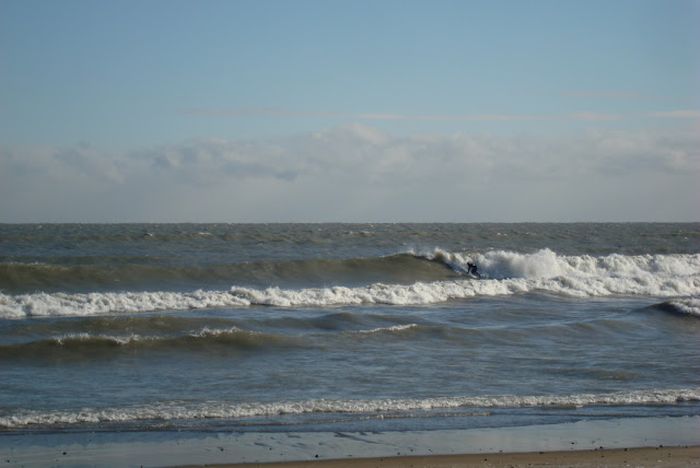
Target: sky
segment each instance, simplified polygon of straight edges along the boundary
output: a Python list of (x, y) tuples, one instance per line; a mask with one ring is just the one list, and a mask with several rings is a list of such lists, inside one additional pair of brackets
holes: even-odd
[(451, 222), (700, 221), (700, 0), (401, 1), (383, 0), (74, 1), (0, 0), (0, 222)]

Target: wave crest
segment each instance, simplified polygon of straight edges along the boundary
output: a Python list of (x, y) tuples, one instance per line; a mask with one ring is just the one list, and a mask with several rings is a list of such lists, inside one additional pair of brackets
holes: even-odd
[(171, 350), (186, 349), (190, 351), (205, 350), (217, 345), (225, 349), (245, 349), (298, 346), (302, 344), (290, 337), (240, 329), (236, 326), (219, 329), (211, 329), (207, 327), (181, 335), (141, 335), (137, 334), (121, 335), (78, 333), (69, 334), (23, 343), (0, 345), (0, 359), (37, 358), (53, 358), (70, 354), (75, 357), (86, 356), (92, 358), (95, 354), (104, 351), (110, 356), (115, 348), (133, 350)]
[(700, 297), (690, 297), (688, 298), (682, 298), (657, 304), (655, 307), (678, 315), (682, 315), (700, 318)]

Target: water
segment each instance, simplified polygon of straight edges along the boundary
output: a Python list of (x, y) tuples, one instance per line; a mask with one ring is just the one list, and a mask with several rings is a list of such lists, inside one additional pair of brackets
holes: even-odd
[[(0, 225), (0, 432), (149, 431), (315, 431), (451, 429), (542, 424), (601, 418), (700, 415), (700, 223), (688, 224), (441, 224), (173, 225)], [(477, 262), (482, 278), (477, 280), (466, 275), (467, 262)]]

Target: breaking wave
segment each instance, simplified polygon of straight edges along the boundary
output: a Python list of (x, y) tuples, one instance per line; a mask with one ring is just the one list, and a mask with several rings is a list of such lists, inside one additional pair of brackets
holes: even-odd
[[(529, 254), (506, 251), (492, 251), (482, 254), (449, 253), (439, 249), (425, 254), (410, 253), (412, 257), (443, 265), (455, 271), (466, 270), (467, 261), (477, 262), (482, 274), (482, 280), (460, 278), (434, 281), (417, 281), (410, 284), (390, 284), (379, 282), (357, 287), (339, 286), (294, 289), (277, 287), (259, 288), (233, 286), (228, 290), (199, 290), (191, 292), (120, 292), (0, 294), (0, 318), (22, 318), (36, 316), (77, 316), (169, 310), (244, 307), (259, 305), (286, 307), (316, 307), (373, 304), (400, 305), (425, 305), (480, 296), (494, 296), (538, 292), (576, 297), (596, 297), (616, 295), (638, 295), (654, 297), (689, 298), (700, 296), (700, 254), (655, 255), (561, 256), (548, 249)], [(697, 311), (697, 299), (674, 299), (672, 303), (684, 310)]]
[(226, 291), (198, 291), (185, 293), (169, 292), (78, 293), (40, 293), (20, 295), (10, 295), (0, 294), (0, 318), (15, 318), (49, 316), (87, 316), (114, 313), (130, 313), (163, 310), (180, 310), (231, 307), (245, 306), (251, 304)]
[(105, 423), (133, 423), (141, 421), (163, 421), (205, 419), (231, 419), (314, 413), (368, 413), (380, 418), (384, 415), (403, 412), (458, 408), (512, 408), (541, 407), (568, 408), (575, 407), (608, 406), (674, 405), (679, 403), (700, 401), (700, 388), (681, 389), (659, 389), (597, 394), (516, 396), (441, 397), (418, 399), (334, 400), (315, 400), (260, 403), (245, 403), (209, 402), (197, 404), (189, 404), (185, 402), (173, 402), (122, 408), (85, 408), (75, 411), (57, 411), (23, 410), (0, 416), (0, 427), (7, 429), (26, 428), (32, 426), (46, 426)]
[(458, 271), (466, 271), (468, 262), (476, 262), (485, 277), (497, 279), (508, 278), (542, 279), (561, 277), (600, 278), (634, 278), (651, 282), (656, 279), (696, 276), (700, 275), (700, 254), (642, 255), (631, 256), (618, 254), (603, 256), (593, 256), (589, 255), (569, 256), (559, 255), (549, 249), (544, 249), (528, 254), (499, 250), (473, 254), (447, 252), (436, 248), (434, 252), (414, 254), (429, 260), (440, 262)]
[(670, 301), (664, 302), (655, 306), (656, 308), (675, 314), (700, 318), (700, 298), (696, 297), (689, 298), (681, 298)]

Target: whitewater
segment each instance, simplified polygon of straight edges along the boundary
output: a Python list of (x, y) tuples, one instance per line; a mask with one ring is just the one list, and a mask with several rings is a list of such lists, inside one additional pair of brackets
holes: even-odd
[[(358, 431), (456, 429), (554, 423), (580, 420), (656, 416), (700, 416), (700, 224), (631, 224), (346, 224), (0, 225), (0, 434), (113, 431)], [(470, 262), (478, 266), (480, 279), (467, 274)]]
[(234, 286), (224, 291), (197, 290), (189, 292), (152, 291), (148, 292), (58, 293), (41, 293), (14, 295), (0, 294), (0, 318), (20, 318), (32, 316), (77, 316), (124, 312), (128, 313), (150, 311), (199, 309), (263, 305), (289, 307), (302, 306), (334, 306), (367, 304), (422, 305), (480, 296), (496, 296), (536, 292), (578, 297), (597, 297), (615, 295), (637, 295), (657, 297), (680, 297), (668, 304), (676, 305), (679, 312), (700, 316), (697, 297), (700, 293), (700, 255), (656, 255), (560, 256), (548, 248), (529, 254), (504, 251), (495, 251), (471, 255), (435, 249), (433, 253), (411, 254), (418, 258), (439, 262), (459, 273), (467, 271), (467, 263), (474, 262), (480, 266), (482, 278), (453, 281), (421, 282), (405, 285), (376, 283), (360, 287), (333, 286), (322, 288), (284, 289), (277, 287), (258, 289)]

